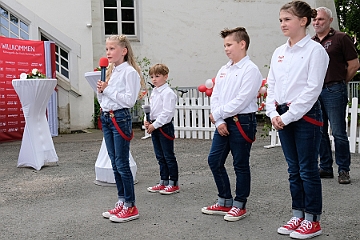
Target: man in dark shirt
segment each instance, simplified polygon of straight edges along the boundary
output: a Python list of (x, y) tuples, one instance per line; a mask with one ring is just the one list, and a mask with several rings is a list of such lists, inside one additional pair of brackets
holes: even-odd
[(322, 139), (320, 147), (320, 163), (319, 172), (321, 178), (333, 178), (333, 160), (328, 130), (328, 121), (330, 124), (335, 143), (335, 159), (338, 166), (338, 181), (341, 185), (350, 183), (350, 154), (348, 137), (346, 131), (346, 124), (345, 120), (346, 114), (346, 107), (348, 102), (347, 89), (347, 84), (354, 76), (359, 68), (359, 59), (352, 39), (345, 33), (333, 29), (329, 26), (333, 20), (331, 11), (325, 7), (320, 7), (316, 9), (318, 10), (317, 17), (313, 19), (313, 26), (316, 33), (313, 39), (321, 44), (326, 50), (329, 56), (330, 61), (324, 81), (323, 89), (319, 98), (323, 112), (323, 119), (324, 123)]

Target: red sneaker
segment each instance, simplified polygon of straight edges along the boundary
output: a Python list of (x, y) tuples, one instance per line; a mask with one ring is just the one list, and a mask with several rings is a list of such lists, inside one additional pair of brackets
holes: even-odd
[(232, 207), (229, 207), (221, 206), (217, 203), (215, 204), (207, 207), (203, 207), (201, 211), (202, 211), (202, 213), (213, 215), (226, 215), (228, 211), (230, 211)]
[(280, 234), (287, 235), (294, 231), (300, 226), (302, 221), (303, 221), (303, 218), (292, 217), (285, 225), (279, 228), (278, 228), (277, 232)]
[(307, 220), (303, 220), (301, 223), (301, 224), (296, 230), (289, 234), (291, 238), (300, 239), (306, 239), (314, 237), (320, 235), (322, 232), (319, 222), (312, 222)]
[(137, 210), (136, 206), (130, 207), (126, 207), (124, 206), (122, 210), (122, 211), (117, 214), (110, 217), (110, 220), (114, 222), (127, 222), (139, 218), (138, 209)]
[(110, 218), (110, 217), (115, 215), (122, 211), (124, 205), (122, 204), (124, 203), (119, 201), (118, 204), (117, 202), (115, 208), (102, 213), (102, 216), (105, 218)]
[(165, 187), (166, 188), (158, 192), (161, 194), (169, 195), (172, 194), (180, 192), (179, 187), (180, 186), (171, 186), (169, 185)]
[(241, 209), (237, 207), (233, 206), (230, 211), (228, 211), (224, 217), (224, 220), (231, 221), (237, 221), (245, 217), (246, 217), (246, 209)]
[(150, 192), (155, 193), (165, 189), (166, 187), (165, 185), (159, 184), (157, 185), (156, 185), (152, 187), (148, 187), (147, 190)]

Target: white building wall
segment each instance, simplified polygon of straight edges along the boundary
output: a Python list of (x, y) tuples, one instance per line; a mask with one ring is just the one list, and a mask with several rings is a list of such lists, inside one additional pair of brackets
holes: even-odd
[(2, 0), (3, 5), (30, 24), (30, 40), (39, 40), (42, 33), (53, 40), (63, 48), (69, 52), (69, 59), (70, 83), (59, 75), (58, 86), (58, 105), (60, 132), (68, 132), (72, 130), (82, 129), (92, 127), (92, 120), (94, 96), (93, 91), (84, 78), (84, 73), (93, 69), (92, 36), (92, 30), (87, 25), (91, 20), (91, 1), (85, 0), (63, 0), (59, 1), (53, 0), (15, 0)]
[[(221, 66), (229, 60), (224, 52), (223, 41), (219, 34), (225, 27), (232, 28), (239, 26), (245, 27), (250, 37), (250, 45), (248, 54), (259, 68), (263, 76), (267, 77), (268, 69), (265, 65), (269, 65), (272, 54), (276, 47), (284, 43), (286, 39), (281, 32), (278, 18), (280, 8), (289, 1), (271, 0), (184, 0), (180, 1), (170, 0), (139, 0), (139, 17), (140, 41), (132, 41), (135, 54), (141, 58), (146, 57), (150, 59), (152, 64), (159, 63), (164, 63), (169, 66), (170, 70), (169, 78), (173, 87), (182, 87), (197, 86), (204, 83), (206, 79), (214, 77)], [(95, 37), (94, 42), (94, 58), (98, 59), (105, 54), (104, 39), (100, 37)], [(334, 1), (330, 0), (314, 1), (306, 1), (314, 8), (324, 4), (335, 12)], [(93, 19), (101, 19), (102, 9), (97, 5), (97, 10), (93, 12)], [(314, 35), (313, 26), (309, 25), (309, 34)], [(96, 36), (100, 36), (104, 29), (93, 30), (98, 31)], [(93, 0), (94, 4), (99, 1)]]
[[(288, 1), (270, 0), (186, 0), (179, 1), (170, 0), (135, 0), (137, 4), (139, 40), (131, 42), (136, 55), (141, 58), (146, 57), (150, 59), (152, 64), (159, 63), (164, 63), (169, 66), (171, 83), (172, 87), (195, 87), (204, 83), (206, 79), (214, 77), (220, 67), (225, 64), (228, 60), (223, 50), (223, 39), (219, 36), (219, 32), (226, 27), (231, 28), (242, 26), (246, 28), (250, 36), (249, 56), (258, 66), (265, 78), (269, 69), (264, 65), (269, 65), (272, 53), (276, 47), (284, 43), (286, 39), (281, 32), (278, 18), (280, 7)], [(60, 132), (65, 132), (92, 127), (93, 101), (94, 93), (84, 77), (84, 73), (90, 71), (98, 65), (99, 58), (105, 56), (105, 43), (102, 0), (0, 0), (3, 5), (26, 20), (30, 25), (30, 38), (34, 40), (40, 39), (40, 31), (54, 40), (70, 53), (70, 85), (59, 75), (59, 104), (58, 108)], [(326, 6), (334, 11), (334, 27), (337, 28), (337, 19), (333, 0), (312, 0), (307, 2), (313, 7)], [(311, 24), (308, 33), (314, 34)], [(91, 23), (91, 27), (86, 26)]]

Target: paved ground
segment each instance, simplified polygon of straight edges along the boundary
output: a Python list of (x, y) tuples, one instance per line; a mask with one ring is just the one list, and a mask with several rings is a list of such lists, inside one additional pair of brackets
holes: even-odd
[[(215, 185), (210, 171), (207, 165), (207, 156), (212, 140), (176, 139), (175, 150), (180, 169), (181, 193), (167, 196), (147, 192), (146, 188), (156, 183), (158, 179), (158, 166), (154, 156), (150, 139), (140, 140), (144, 133), (135, 128), (135, 136), (131, 144), (131, 152), (138, 166), (136, 190), (137, 204), (140, 215), (140, 219), (127, 223), (113, 223), (101, 216), (102, 212), (113, 206), (116, 200), (116, 187), (102, 187), (94, 184), (95, 177), (94, 166), (102, 139), (102, 133), (96, 129), (86, 133), (63, 135), (53, 138), (59, 161), (58, 165), (50, 164), (37, 171), (31, 168), (16, 168), (21, 141), (0, 144), (0, 239), (35, 239), (39, 240), (66, 239), (275, 239), (289, 239), (289, 237), (278, 235), (275, 230), (290, 218), (291, 208), (286, 164), (280, 147), (266, 149), (262, 146), (269, 144), (269, 139), (261, 138), (259, 132), (257, 141), (253, 145), (251, 158), (252, 188), (247, 207), (250, 215), (244, 219), (233, 223), (224, 221), (221, 216), (209, 216), (201, 213), (201, 207), (214, 203), (217, 197)], [(360, 154), (352, 154), (352, 166), (351, 171), (352, 183), (348, 185), (339, 185), (335, 179), (323, 180), (323, 210), (322, 221), (323, 235), (315, 239), (360, 239), (360, 229)], [(228, 165), (232, 183), (235, 181), (229, 157)]]

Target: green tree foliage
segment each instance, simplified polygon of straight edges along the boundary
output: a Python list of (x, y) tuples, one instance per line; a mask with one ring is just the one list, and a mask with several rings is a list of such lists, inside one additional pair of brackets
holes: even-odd
[[(353, 37), (358, 38), (360, 37), (360, 0), (335, 0), (336, 9), (339, 22), (340, 28), (341, 31), (346, 32)], [(358, 42), (357, 44), (357, 48), (360, 52), (360, 45)]]

